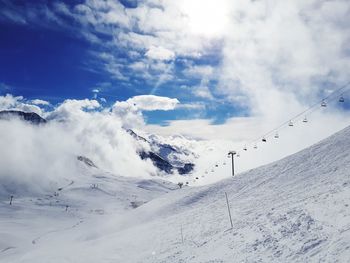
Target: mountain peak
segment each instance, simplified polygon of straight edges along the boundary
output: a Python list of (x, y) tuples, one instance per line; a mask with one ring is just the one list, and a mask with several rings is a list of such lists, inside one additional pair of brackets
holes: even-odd
[(37, 125), (46, 123), (47, 121), (38, 114), (33, 112), (26, 112), (15, 110), (2, 110), (4, 111), (0, 111), (0, 120), (8, 120), (16, 118), (18, 118), (22, 120), (30, 122), (30, 123), (35, 124)]

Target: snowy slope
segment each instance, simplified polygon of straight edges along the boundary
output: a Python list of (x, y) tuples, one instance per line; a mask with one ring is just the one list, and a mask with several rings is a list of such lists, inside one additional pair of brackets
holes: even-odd
[[(91, 190), (81, 190), (77, 187), (65, 192), (75, 207), (66, 212), (63, 207), (44, 206), (39, 202), (25, 199), (10, 207), (5, 200), (1, 200), (0, 213), (0, 262), (350, 262), (350, 127), (307, 149), (277, 162), (250, 171), (208, 186), (182, 189), (150, 197), (148, 202), (134, 209), (114, 205), (104, 194), (94, 194), (84, 203)], [(227, 192), (232, 213), (233, 227), (231, 230), (224, 192)], [(104, 207), (104, 212), (91, 212)], [(126, 183), (130, 189), (133, 184)], [(111, 182), (109, 191), (114, 187)], [(114, 188), (117, 193), (118, 184)]]
[[(68, 238), (74, 229), (87, 222), (97, 220), (100, 226), (106, 218), (124, 213), (142, 205), (159, 196), (178, 188), (178, 186), (163, 180), (155, 179), (151, 180), (117, 176), (100, 170), (83, 162), (78, 162), (80, 173), (76, 174), (72, 180), (60, 181), (52, 185), (51, 193), (43, 192), (17, 192), (13, 196), (12, 205), (9, 205), (11, 195), (2, 190), (0, 197), (0, 262), (27, 262), (27, 252), (40, 246), (42, 240), (53, 238), (55, 241), (56, 235), (61, 234)], [(41, 260), (34, 262), (49, 262), (50, 253), (48, 249), (48, 254)], [(64, 242), (53, 246), (50, 250), (57, 250), (57, 245), (65, 246)], [(61, 258), (58, 262), (63, 262)]]

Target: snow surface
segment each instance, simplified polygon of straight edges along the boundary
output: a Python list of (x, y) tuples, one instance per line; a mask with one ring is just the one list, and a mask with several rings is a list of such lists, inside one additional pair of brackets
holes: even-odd
[[(14, 196), (13, 205), (9, 206), (9, 196), (0, 195), (0, 262), (350, 262), (350, 127), (307, 149), (279, 161), (252, 170), (207, 186), (178, 188), (174, 185), (165, 181), (118, 177), (87, 166), (81, 165), (81, 174), (73, 180), (54, 188), (52, 195), (40, 196)], [(227, 192), (232, 215), (233, 227), (231, 229), (225, 198)]]

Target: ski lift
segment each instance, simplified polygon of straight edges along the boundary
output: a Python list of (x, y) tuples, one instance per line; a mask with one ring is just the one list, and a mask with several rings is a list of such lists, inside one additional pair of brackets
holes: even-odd
[(323, 100), (322, 99), (321, 107), (326, 107), (327, 105), (327, 103)]
[(288, 125), (291, 127), (294, 126), (293, 122), (291, 120)]
[(253, 148), (256, 149), (258, 148), (256, 143)]
[(307, 123), (308, 121), (307, 117), (305, 116), (303, 120), (304, 123)]
[(279, 135), (277, 131), (274, 136), (274, 138), (278, 139), (279, 137)]
[(240, 154), (238, 153), (237, 152), (236, 157), (240, 157)]
[(342, 95), (339, 99), (340, 104), (341, 103), (344, 103), (345, 101), (345, 100), (343, 96)]
[(243, 149), (245, 151), (247, 151), (247, 147), (245, 145)]
[(266, 138), (264, 136), (262, 139), (262, 142), (267, 142)]

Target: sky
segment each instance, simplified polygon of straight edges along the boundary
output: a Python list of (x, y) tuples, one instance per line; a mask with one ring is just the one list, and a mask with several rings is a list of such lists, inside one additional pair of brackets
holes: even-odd
[[(167, 135), (178, 133), (201, 139), (229, 139), (241, 141), (253, 138), (263, 131), (267, 131), (342, 87), (349, 82), (350, 3), (346, 0), (323, 1), (317, 0), (274, 1), (220, 0), (128, 0), (24, 1), (0, 0), (0, 95), (12, 94), (12, 99), (23, 96), (27, 109), (29, 104), (51, 110), (67, 99), (94, 99), (100, 103), (102, 108), (113, 108), (128, 120), (130, 111), (142, 115), (146, 130)], [(331, 113), (340, 123), (334, 126), (334, 131), (344, 126), (344, 122), (339, 116), (345, 116), (350, 106), (347, 102), (340, 106), (334, 103)], [(116, 110), (115, 103), (121, 106)]]

